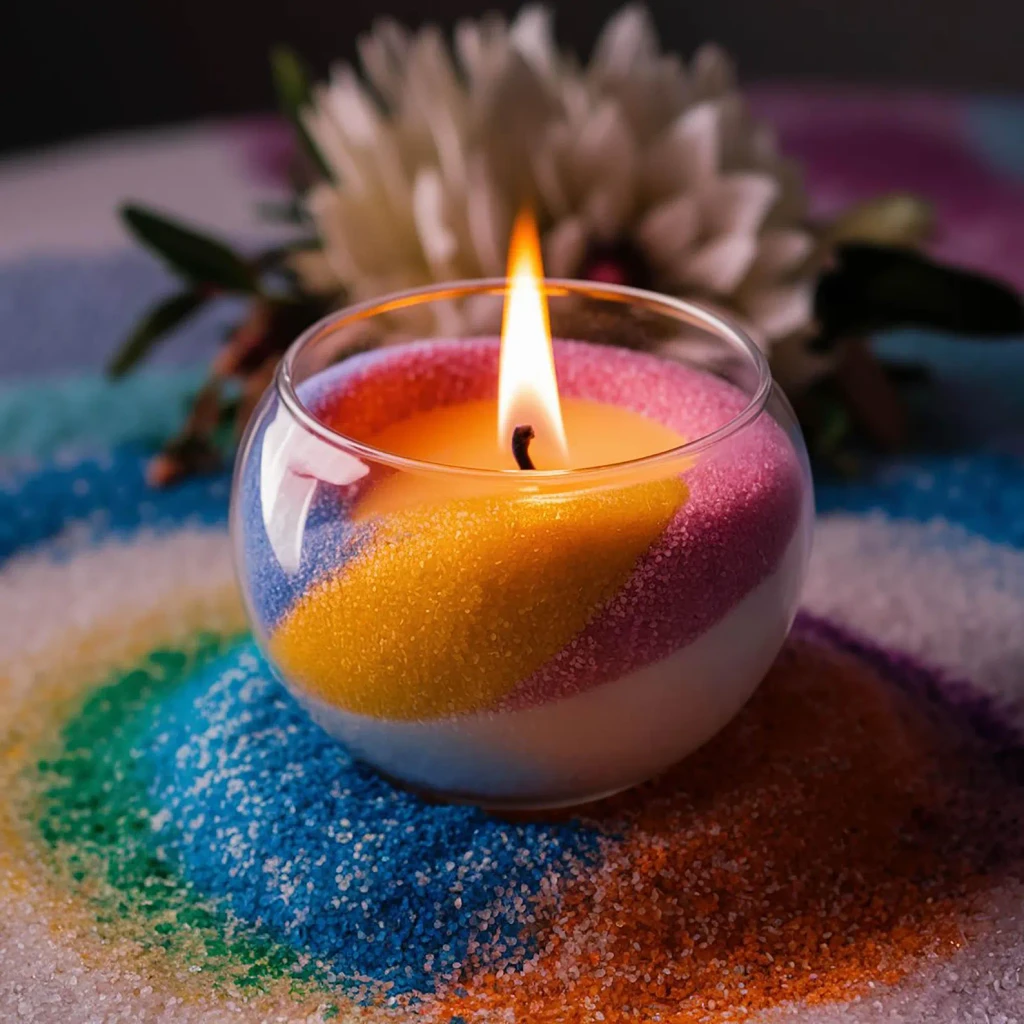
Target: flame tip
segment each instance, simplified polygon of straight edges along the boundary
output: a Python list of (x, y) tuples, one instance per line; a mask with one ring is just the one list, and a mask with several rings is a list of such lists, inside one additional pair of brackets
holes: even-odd
[(534, 217), (527, 207), (518, 213), (512, 228), (509, 249), (507, 273), (508, 281), (502, 329), (499, 381), (499, 444), (504, 447), (519, 424), (535, 424), (537, 433), (551, 441), (564, 465), (568, 460), (568, 452), (557, 386), (547, 302), (543, 286), (544, 274), (539, 235)]

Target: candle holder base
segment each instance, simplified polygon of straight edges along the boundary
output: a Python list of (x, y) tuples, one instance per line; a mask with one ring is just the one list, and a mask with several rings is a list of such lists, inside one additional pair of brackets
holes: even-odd
[(588, 794), (550, 799), (542, 796), (502, 797), (490, 798), (465, 791), (447, 790), (412, 783), (377, 767), (368, 761), (360, 758), (360, 762), (396, 788), (412, 795), (426, 803), (439, 806), (448, 805), (475, 807), (485, 813), (510, 820), (544, 820), (561, 818), (571, 811), (574, 816), (585, 808), (592, 807), (651, 781), (651, 777), (640, 777), (632, 782)]
[(256, 639), (281, 681), (323, 728), (357, 758), (426, 800), (474, 805), (503, 816), (572, 813), (658, 775), (717, 735), (749, 699), (779, 651), (795, 614), (812, 536), (813, 504), (806, 453), (792, 414), (754, 342), (710, 311), (656, 294), (583, 282), (547, 281), (542, 285), (556, 336), (552, 355), (572, 457), (568, 469), (551, 467), (550, 436), (530, 413), (516, 420), (520, 450), (533, 424), (537, 437), (514, 460), (497, 413), (501, 363), (498, 327), (458, 339), (430, 331), (440, 308), (456, 302), (501, 314), (508, 282), (482, 280), (388, 297), (343, 311), (312, 327), (289, 351), (248, 429), (235, 476), (231, 522), (241, 586)]

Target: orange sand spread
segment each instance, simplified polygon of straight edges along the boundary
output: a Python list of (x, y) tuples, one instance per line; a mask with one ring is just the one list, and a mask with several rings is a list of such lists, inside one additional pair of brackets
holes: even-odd
[(535, 910), (543, 969), (473, 978), (468, 996), (441, 999), (437, 1019), (501, 1010), (519, 1022), (655, 1020), (688, 1024), (728, 1011), (730, 1019), (797, 999), (807, 1004), (851, 998), (872, 983), (895, 983), (921, 954), (953, 952), (961, 943), (972, 896), (1021, 864), (1020, 797), (974, 741), (900, 694), (851, 657), (794, 641), (741, 717), (711, 744), (662, 780), (593, 809), (598, 826), (626, 840), (608, 839), (605, 869), (580, 873)]

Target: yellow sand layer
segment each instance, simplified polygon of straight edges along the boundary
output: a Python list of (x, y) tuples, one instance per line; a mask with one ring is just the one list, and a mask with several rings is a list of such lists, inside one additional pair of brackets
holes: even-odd
[(467, 712), (491, 706), (563, 648), (626, 583), (640, 557), (648, 550), (686, 498), (686, 486), (678, 477), (601, 491), (537, 495), (492, 495), (410, 507), (382, 516), (375, 538), (350, 562), (306, 593), (277, 627), (271, 639), (272, 654), (289, 676), (317, 697), (350, 711), (381, 718), (416, 720)]

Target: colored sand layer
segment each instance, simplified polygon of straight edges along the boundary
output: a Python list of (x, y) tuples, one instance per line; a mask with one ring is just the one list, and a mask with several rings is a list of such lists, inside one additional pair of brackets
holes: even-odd
[[(782, 734), (757, 765), (738, 749), (746, 775), (723, 765), (732, 798), (783, 808), (762, 828), (719, 803), (709, 747), (688, 805), (652, 786), (641, 827), (655, 836), (638, 868), (679, 903), (679, 870), (725, 897), (705, 897), (674, 930), (660, 928), (654, 891), (638, 898), (631, 878), (592, 858), (591, 831), (565, 841), (582, 891), (605, 892), (599, 915), (568, 903), (562, 916), (601, 941), (579, 951), (571, 933), (535, 938), (536, 959), (436, 1013), (445, 1024), (473, 1021), (473, 1005), (486, 1003), (486, 1021), (534, 1021), (560, 978), (576, 975), (591, 988), (561, 1018), (573, 1024), (626, 1015), (623, 977), (644, 962), (677, 964), (686, 930), (710, 943), (700, 962), (681, 1005), (666, 1000), (662, 1021), (676, 1012), (709, 1021), (794, 1019), (804, 1024), (1006, 1024), (1024, 1019), (1024, 893), (1011, 860), (1021, 827), (1005, 820), (1021, 798), (1012, 773), (1024, 699), (1024, 480), (1019, 392), (1021, 345), (1011, 342), (983, 350), (925, 335), (898, 355), (931, 361), (936, 383), (924, 391), (930, 414), (965, 458), (917, 457), (849, 484), (818, 487), (820, 520), (805, 605), (868, 640), (831, 653), (838, 638), (805, 634), (812, 648), (793, 649), (749, 710), (762, 716), (779, 694), (789, 694), (770, 721), (780, 728), (816, 720), (787, 689), (786, 672), (840, 679), (849, 699), (833, 709), (837, 721), (887, 721), (885, 696), (906, 687), (900, 725), (887, 732), (914, 740), (904, 761), (859, 730), (843, 740), (827, 715), (820, 720), (840, 762), (824, 743), (808, 779), (772, 767)], [(290, 905), (314, 906), (314, 898), (286, 885), (287, 873), (245, 876), (270, 886), (242, 908), (261, 917), (252, 947), (234, 941), (216, 973), (202, 943), (246, 928), (211, 909), (210, 928), (159, 933), (140, 905), (152, 892), (142, 850), (173, 834), (189, 800), (202, 801), (201, 778), (187, 791), (186, 771), (157, 770), (183, 802), (159, 832), (126, 829), (132, 815), (103, 814), (109, 801), (162, 811), (152, 791), (111, 794), (138, 785), (131, 750), (96, 728), (84, 750), (75, 720), (88, 692), (125, 674), (145, 650), (191, 649), (179, 634), (195, 626), (185, 595), (231, 583), (230, 548), (223, 534), (227, 481), (222, 477), (159, 493), (144, 488), (142, 452), (120, 451), (4, 472), (0, 485), (0, 882), (0, 1020), (29, 1024), (261, 1024), (359, 1020), (360, 984), (318, 976), (298, 984), (281, 947), (301, 964), (307, 953), (280, 928)], [(790, 149), (831, 196), (859, 197), (909, 185), (936, 198), (949, 253), (997, 273), (1020, 272), (1021, 217), (1021, 104), (821, 95), (764, 97)], [(10, 262), (0, 269), (0, 305), (13, 359), (38, 368), (57, 366), (59, 346), (98, 363), (125, 326), (125, 311), (158, 299), (167, 286), (148, 261), (117, 257)], [(181, 419), (180, 400), (161, 378), (142, 388), (89, 385), (85, 398), (20, 381), (0, 397), (2, 457), (48, 458), (53, 448), (161, 437)], [(51, 786), (67, 773), (35, 770), (40, 756), (58, 761), (65, 743), (76, 746), (76, 772), (95, 752), (115, 768), (56, 852), (39, 835), (39, 811), (60, 806)], [(954, 853), (929, 884), (936, 856), (925, 849), (920, 879), (913, 874), (927, 818), (893, 834), (901, 799), (879, 782), (873, 756), (892, 767), (896, 790), (933, 808), (950, 779), (975, 796), (976, 810), (955, 799), (935, 816), (946, 828), (935, 840)], [(268, 816), (249, 848), (254, 864), (273, 853), (285, 863), (336, 827), (290, 782), (303, 816)], [(294, 578), (268, 573), (261, 609), (274, 622), (313, 579), (308, 562)], [(197, 897), (187, 877), (201, 850), (172, 845), (154, 881)], [(198, 678), (190, 659), (176, 682), (141, 699), (153, 715), (164, 715)], [(651, 927), (632, 954), (620, 947), (637, 925), (610, 901), (622, 892), (648, 911)], [(204, 885), (212, 892), (238, 891), (233, 861), (205, 853)], [(368, 793), (356, 821), (374, 836), (389, 828), (393, 804)], [(767, 855), (793, 867), (780, 892), (736, 899), (744, 878), (779, 878)], [(411, 801), (404, 823), (415, 849), (420, 832), (435, 841), (433, 807)], [(935, 701), (992, 740), (980, 747), (931, 715)], [(314, 502), (311, 529), (345, 549), (352, 540)], [(791, 925), (789, 941), (749, 923), (773, 911), (774, 899)], [(825, 864), (845, 872), (844, 901), (822, 907), (814, 898), (838, 884), (822, 875)], [(881, 839), (877, 850), (851, 835), (848, 848), (821, 839), (843, 836), (843, 817)], [(368, 855), (359, 870), (397, 883), (405, 867)], [(965, 437), (993, 443), (993, 427), (1010, 456), (965, 451)], [(77, 883), (58, 867), (79, 847), (90, 850)], [(931, 736), (952, 748), (948, 766), (922, 755)], [(473, 856), (496, 858), (495, 831), (483, 831)], [(214, 348), (217, 338), (201, 318), (185, 332)], [(245, 724), (240, 715), (231, 763), (245, 763)], [(857, 793), (879, 802), (878, 824), (851, 800)], [(643, 971), (638, 982), (646, 998), (656, 986), (657, 972)], [(764, 770), (778, 786), (770, 796), (752, 785)], [(102, 857), (140, 865), (110, 876)], [(193, 734), (205, 734), (208, 717), (196, 703)], [(238, 989), (229, 980), (251, 972), (261, 983)], [(424, 947), (413, 942), (408, 966), (418, 972)], [(914, 932), (899, 939), (899, 907)], [(523, 983), (533, 986), (535, 1005), (524, 1008)], [(496, 915), (515, 902), (494, 893)], [(770, 1009), (738, 1011), (740, 983), (748, 1005)], [(422, 1003), (397, 1018), (421, 1020)], [(56, 560), (32, 546), (53, 542)], [(923, 883), (934, 902), (912, 896)], [(816, 740), (799, 729), (800, 750)], [(729, 927), (748, 938), (730, 945)], [(561, 959), (543, 954), (556, 941)]]
[(447, 1009), (464, 1014), (468, 1005), (493, 1012), (511, 1003), (524, 1020), (586, 1019), (700, 1021), (710, 1009), (742, 1015), (794, 1000), (805, 1002), (849, 998), (868, 976), (880, 983), (897, 981), (912, 958), (959, 948), (965, 940), (957, 909), (993, 877), (1013, 877), (1022, 866), (1021, 795), (990, 754), (940, 717), (921, 712), (863, 664), (804, 637), (793, 643), (735, 725), (661, 781), (603, 805), (591, 825), (615, 836), (602, 844), (603, 864), (573, 879), (541, 934), (540, 971), (486, 979), (468, 998), (448, 999)]
[[(440, 484), (374, 467), (354, 485), (335, 492), (335, 515), (361, 523), (367, 505), (381, 511), (357, 539), (340, 546), (332, 535), (318, 552), (319, 534), (307, 534), (308, 558), (318, 564), (287, 609), (265, 620), (273, 654), (286, 676), (303, 690), (337, 708), (383, 719), (423, 720), (505, 706), (529, 707), (607, 683), (670, 656), (719, 621), (779, 566), (797, 527), (803, 501), (796, 454), (780, 427), (764, 415), (717, 450), (661, 470), (662, 478), (567, 494), (448, 496)], [(357, 358), (303, 384), (306, 402), (334, 429), (367, 441), (411, 414), (494, 395), (498, 347), (493, 340), (421, 343)], [(722, 426), (745, 407), (746, 396), (717, 378), (649, 356), (576, 342), (558, 342), (555, 355), (563, 394), (624, 408), (684, 437), (700, 437)], [(243, 485), (243, 535), (254, 605), (259, 609), (278, 572), (258, 518), (265, 503)], [(289, 455), (256, 447), (247, 472)], [(402, 508), (403, 485), (411, 507)], [(386, 489), (388, 502), (374, 501)]]
[(199, 637), (193, 649), (154, 650), (143, 664), (117, 677), (91, 695), (77, 715), (67, 724), (50, 756), (37, 762), (37, 828), (51, 855), (54, 869), (72, 891), (96, 898), (96, 925), (109, 934), (131, 921), (146, 944), (156, 943), (167, 955), (188, 957), (200, 948), (204, 970), (210, 983), (243, 989), (264, 985), (267, 978), (294, 972), (297, 981), (303, 974), (297, 952), (251, 933), (234, 936), (227, 920), (168, 865), (163, 833), (166, 815), (148, 794), (152, 778), (148, 760), (140, 755), (151, 710), (226, 646), (217, 637)]
[(606, 491), (539, 498), (471, 498), (397, 512), (386, 517), (369, 544), (338, 573), (313, 586), (286, 615), (273, 634), (270, 651), (285, 673), (308, 692), (343, 709), (385, 719), (428, 719), (493, 707), (554, 657), (585, 628), (593, 613), (619, 594), (641, 556), (651, 547), (685, 498), (686, 486), (676, 478)]
[[(57, 563), (45, 554), (18, 556), (0, 573), (0, 609), (9, 657), (0, 686), (15, 696), (17, 731), (3, 724), (0, 877), (0, 1016), (40, 1024), (86, 1020), (327, 1020), (359, 1015), (437, 1020), (540, 1020), (745, 1018), (795, 1003), (819, 1020), (877, 1020), (874, 1001), (913, 1020), (948, 1021), (950, 1005), (1009, 1013), (1019, 1004), (1012, 967), (1020, 962), (1020, 753), (1005, 713), (901, 654), (890, 655), (831, 627), (807, 622), (745, 712), (707, 748), (658, 782), (574, 817), (511, 820), (419, 801), (361, 767), (306, 720), (246, 642), (190, 641), (117, 671), (78, 675), (61, 639), (69, 629), (40, 611), (59, 592), (78, 617), (92, 665), (125, 642), (113, 625), (158, 610), (167, 623), (184, 614), (186, 595), (221, 586), (231, 572), (220, 535), (194, 527), (60, 547)], [(938, 630), (930, 649), (979, 685), (1013, 698), (1012, 628), (1024, 607), (1022, 555), (950, 529), (852, 519), (824, 524), (819, 541), (822, 571), (810, 580), (813, 605), (914, 650)], [(142, 493), (117, 486), (112, 518), (127, 524)], [(80, 501), (72, 472), (64, 491), (53, 478), (54, 503)], [(166, 531), (174, 513), (158, 504), (149, 516)], [(952, 715), (942, 700), (970, 702)], [(957, 580), (974, 584), (955, 599)]]
[(529, 1021), (604, 1018), (698, 1022), (710, 1008), (747, 1014), (795, 999), (812, 1002), (853, 996), (867, 978), (892, 984), (920, 957), (953, 951), (965, 942), (962, 914), (972, 897), (1024, 868), (1024, 841), (1019, 841), (1024, 796), (1009, 773), (1020, 761), (976, 737), (937, 706), (919, 703), (921, 678), (899, 674), (906, 691), (892, 687), (893, 664), (809, 622), (739, 720), (686, 765), (647, 787), (574, 817), (512, 822), (466, 808), (426, 805), (360, 767), (305, 719), (247, 644), (217, 657), (218, 644), (206, 641), (193, 653), (164, 651), (97, 691), (62, 733), (59, 746), (37, 768), (40, 847), (73, 892), (92, 902), (101, 932), (130, 929), (137, 942), (201, 964), (207, 983), (241, 998), (284, 978), (387, 1013), (412, 1005), (423, 1020), (486, 1019), (509, 1008)]

